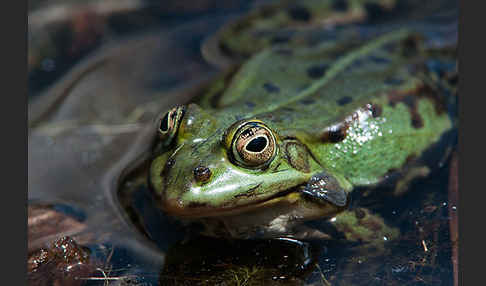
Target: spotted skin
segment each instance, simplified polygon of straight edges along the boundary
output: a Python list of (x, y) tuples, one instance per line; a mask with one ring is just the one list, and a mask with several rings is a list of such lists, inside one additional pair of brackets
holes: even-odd
[[(368, 40), (344, 40), (338, 36), (336, 41), (314, 41), (312, 45), (297, 45), (291, 40), (275, 47), (269, 46), (253, 55), (243, 64), (223, 74), (203, 89), (195, 102), (188, 105), (173, 143), (165, 152), (155, 157), (151, 167), (151, 182), (161, 208), (168, 213), (185, 220), (204, 220), (207, 226), (211, 220), (216, 223), (209, 229), (235, 237), (272, 237), (292, 234), (293, 226), (305, 220), (319, 218), (331, 218), (341, 214), (342, 230), (350, 235), (354, 232), (372, 240), (377, 239), (359, 228), (371, 228), (383, 221), (378, 218), (371, 220), (346, 220), (348, 197), (356, 187), (373, 187), (385, 181), (390, 174), (405, 170), (453, 128), (453, 122), (447, 110), (446, 89), (439, 80), (428, 78), (428, 65), (424, 63), (434, 57), (427, 52), (424, 39), (413, 32), (403, 29), (380, 35)], [(256, 167), (237, 164), (233, 146), (240, 127), (249, 122), (260, 122), (275, 136), (275, 141), (266, 140), (262, 147), (275, 152), (266, 163)], [(275, 16), (284, 13), (294, 21), (311, 22), (316, 19), (316, 10), (308, 15), (302, 9), (293, 7), (293, 12), (287, 9), (277, 12), (261, 11)], [(192, 173), (199, 166), (209, 168), (210, 178)], [(455, 62), (454, 58), (441, 57), (436, 61)], [(368, 218), (375, 218), (366, 210), (362, 210)], [(224, 226), (225, 230), (217, 231), (216, 226)], [(271, 33), (261, 38), (274, 37)], [(347, 1), (350, 8), (355, 2)]]
[(312, 43), (312, 39), (321, 28), (309, 32), (300, 28), (303, 26), (314, 27), (341, 25), (353, 25), (359, 23), (363, 23), (376, 17), (378, 11), (386, 13), (392, 11), (396, 4), (397, 0), (335, 0), (331, 1), (311, 0), (301, 0), (299, 1), (282, 1), (251, 12), (235, 22), (224, 27), (213, 40), (217, 42), (218, 51), (209, 49), (208, 53), (222, 52), (226, 56), (235, 59), (244, 59), (267, 47), (284, 43), (294, 46), (300, 45), (303, 41), (308, 40)]

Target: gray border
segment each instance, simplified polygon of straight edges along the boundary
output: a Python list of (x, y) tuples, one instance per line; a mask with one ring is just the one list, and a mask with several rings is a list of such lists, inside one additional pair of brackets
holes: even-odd
[(2, 22), (1, 28), (2, 66), (3, 71), (2, 80), (2, 106), (1, 119), (3, 134), (1, 142), (3, 151), (2, 160), (2, 192), (4, 196), (1, 215), (3, 233), (2, 237), (3, 243), (2, 256), (5, 262), (2, 267), (2, 283), (6, 285), (27, 285), (27, 164), (27, 93), (27, 1), (9, 1), (4, 3), (1, 16)]
[(477, 38), (480, 34), (484, 35), (484, 3), (480, 1), (472, 1), (462, 0), (460, 4), (459, 41), (458, 49), (459, 53), (459, 134), (458, 138), (459, 150), (459, 206), (458, 210), (459, 222), (459, 285), (482, 285), (485, 278), (479, 276), (484, 273), (484, 249), (483, 244), (486, 238), (482, 230), (484, 223), (485, 194), (483, 180), (485, 176), (484, 167), (479, 164), (471, 165), (475, 161), (480, 162), (485, 158), (474, 151), (484, 150), (485, 143), (482, 135), (484, 128), (484, 107), (482, 97), (484, 98), (484, 68), (486, 45), (484, 39)]

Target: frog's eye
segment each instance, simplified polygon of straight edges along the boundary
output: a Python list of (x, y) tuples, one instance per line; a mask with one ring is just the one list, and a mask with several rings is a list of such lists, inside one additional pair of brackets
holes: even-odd
[(173, 108), (166, 113), (159, 121), (158, 128), (158, 134), (161, 141), (163, 141), (164, 145), (169, 145), (172, 141), (173, 138), (177, 132), (180, 123), (183, 117), (185, 110), (185, 106), (179, 106)]
[(238, 129), (233, 137), (232, 148), (233, 156), (238, 164), (247, 167), (261, 167), (271, 162), (275, 155), (277, 150), (275, 137), (272, 131), (262, 123), (259, 121), (249, 121)]

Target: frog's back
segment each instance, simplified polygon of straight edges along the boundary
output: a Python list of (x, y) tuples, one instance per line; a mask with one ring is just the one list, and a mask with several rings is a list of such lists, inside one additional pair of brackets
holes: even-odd
[(448, 70), (440, 72), (449, 72), (455, 68), (455, 59), (451, 56), (438, 55), (426, 50), (424, 42), (418, 34), (405, 30), (397, 30), (364, 42), (350, 40), (338, 43), (324, 42), (315, 46), (290, 47), (282, 46), (267, 49), (257, 54), (235, 72), (229, 73), (210, 89), (202, 103), (211, 108), (218, 107), (215, 112), (222, 124), (244, 118), (256, 118), (264, 122), (277, 133), (280, 138), (295, 138), (304, 143), (321, 166), (329, 172), (342, 174), (352, 185), (364, 185), (377, 183), (390, 171), (399, 169), (413, 158), (418, 158), (446, 132), (452, 128), (452, 122), (446, 108), (448, 88), (430, 69), (430, 63), (440, 62)]

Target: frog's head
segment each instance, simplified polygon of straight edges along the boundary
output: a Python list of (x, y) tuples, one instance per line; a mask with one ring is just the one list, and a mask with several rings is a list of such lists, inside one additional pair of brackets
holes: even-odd
[(228, 122), (223, 122), (194, 104), (183, 107), (177, 107), (171, 110), (160, 119), (158, 124), (159, 144), (163, 146), (152, 162), (150, 174), (150, 181), (161, 207), (169, 213), (181, 217), (205, 217), (230, 214), (256, 208), (264, 204), (283, 198), (289, 199), (296, 188), (306, 183), (311, 176), (311, 170), (316, 163), (311, 159), (305, 146), (294, 140), (281, 140), (276, 131), (271, 129), (266, 123), (253, 118)]

